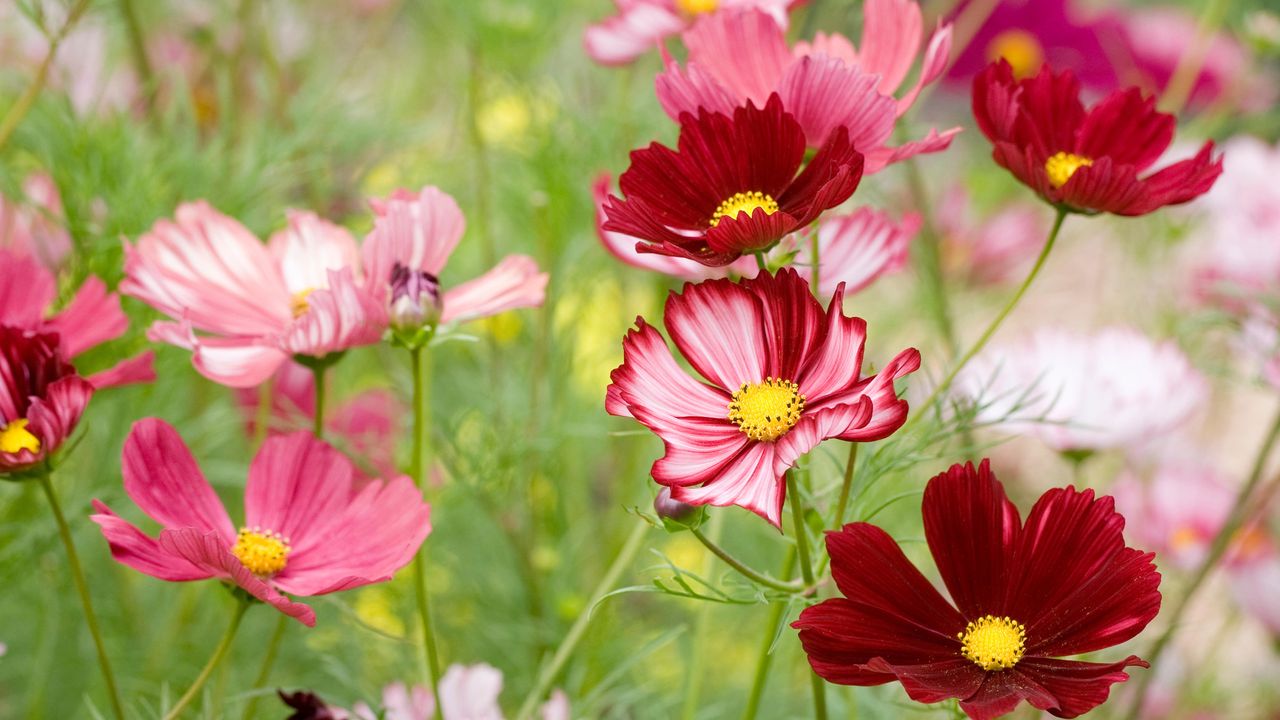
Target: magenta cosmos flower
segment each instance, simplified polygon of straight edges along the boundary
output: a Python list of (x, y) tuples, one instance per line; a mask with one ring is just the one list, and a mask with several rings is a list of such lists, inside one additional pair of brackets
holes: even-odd
[(250, 465), (245, 491), (245, 522), (237, 529), (177, 432), (165, 422), (150, 417), (136, 423), (123, 450), (124, 490), (143, 511), (163, 527), (157, 538), (150, 537), (95, 499), (93, 520), (99, 524), (116, 560), (143, 573), (166, 581), (190, 581), (214, 578), (231, 583), (307, 625), (315, 625), (315, 613), (309, 606), (286, 598), (282, 592), (300, 596), (320, 595), (385, 581), (412, 559), (430, 530), (428, 506), (407, 476), (358, 484), (353, 463), (330, 446), (305, 432), (268, 438)]
[[(122, 310), (119, 297), (107, 291), (105, 284), (97, 277), (88, 277), (64, 309), (56, 314), (51, 311), (57, 296), (57, 279), (33, 257), (24, 257), (0, 247), (0, 324), (57, 334), (60, 338), (62, 355), (71, 358), (123, 335), (128, 328), (128, 319)], [(109, 369), (90, 375), (87, 379), (96, 388), (151, 381), (155, 379), (153, 351), (147, 351), (135, 357), (122, 361)]]
[(866, 323), (842, 313), (843, 288), (838, 289), (825, 312), (796, 271), (784, 268), (776, 276), (764, 273), (738, 284), (723, 279), (685, 286), (682, 294), (671, 294), (665, 306), (665, 327), (682, 355), (706, 382), (692, 377), (677, 365), (661, 334), (641, 318), (623, 341), (624, 363), (612, 372), (605, 403), (608, 413), (635, 418), (663, 439), (667, 452), (651, 468), (654, 481), (671, 488), (672, 499), (691, 504), (738, 505), (758, 514), (780, 529), (785, 493), (784, 473), (797, 459), (830, 437), (859, 442), (885, 438), (904, 423), (909, 405), (895, 394), (894, 381), (919, 368), (920, 356), (914, 348), (902, 351), (876, 375), (861, 377)]
[(76, 374), (73, 366), (61, 356), (58, 335), (0, 325), (0, 476), (33, 468), (53, 454), (73, 432), (93, 393), (93, 385)]
[(606, 65), (620, 65), (629, 63), (650, 50), (661, 45), (663, 40), (684, 30), (697, 18), (709, 14), (746, 8), (755, 8), (767, 13), (783, 28), (787, 27), (789, 9), (804, 0), (615, 0), (618, 14), (588, 28), (584, 35), (584, 44), (588, 55), (596, 62)]
[(677, 151), (656, 143), (631, 153), (631, 166), (620, 176), (619, 185), (625, 200), (611, 195), (605, 203), (606, 220), (602, 229), (640, 238), (639, 251), (695, 260), (707, 266), (726, 266), (746, 254), (766, 250), (788, 234), (811, 224), (823, 211), (839, 205), (851, 196), (861, 180), (863, 159), (851, 144), (844, 128), (836, 128), (804, 169), (805, 143), (803, 132), (793, 115), (785, 110), (778, 94), (772, 94), (762, 109), (750, 103), (732, 111), (732, 116), (702, 109), (696, 115), (683, 113)]
[(986, 720), (1012, 711), (1023, 700), (1058, 717), (1074, 718), (1105, 702), (1112, 684), (1127, 680), (1126, 666), (1148, 666), (1134, 655), (1113, 664), (1057, 659), (1109, 648), (1134, 637), (1157, 615), (1161, 600), (1153, 555), (1124, 546), (1123, 519), (1110, 497), (1095, 498), (1092, 490), (1052, 489), (1041, 497), (1024, 522), (984, 460), (979, 468), (959, 464), (928, 482), (923, 499), (924, 528), (928, 545), (954, 606), (915, 568), (887, 532), (869, 523), (853, 523), (826, 535), (833, 578), (842, 595), (805, 609), (794, 624), (815, 673), (834, 684), (867, 686), (899, 681), (912, 700), (929, 704), (955, 697), (971, 719)]
[(235, 388), (259, 385), (292, 356), (320, 357), (379, 341), (386, 326), (386, 311), (364, 283), (357, 244), (348, 231), (307, 212), (290, 212), (288, 226), (273, 235), (267, 247), (240, 224), (203, 202), (180, 205), (173, 221), (161, 220), (134, 245), (125, 245), (125, 279), (120, 286), (121, 293), (140, 299), (175, 320), (153, 324), (148, 337), (191, 350), (197, 371), (216, 382)]
[(959, 128), (940, 133), (933, 129), (926, 138), (897, 148), (888, 146), (896, 121), (911, 107), (923, 87), (938, 79), (946, 65), (951, 41), (951, 26), (941, 26), (929, 41), (919, 81), (899, 98), (894, 97), (915, 62), (922, 40), (921, 8), (912, 0), (868, 0), (864, 7), (865, 23), (860, 49), (843, 36), (819, 34), (812, 43), (800, 43), (789, 49), (783, 30), (769, 15), (757, 11), (721, 12), (701, 20), (683, 37), (689, 49), (688, 64), (683, 70), (672, 59), (656, 80), (657, 97), (672, 119), (703, 109), (728, 114), (747, 101), (762, 104), (775, 92), (802, 127), (807, 146), (822, 147), (837, 126), (845, 128), (851, 145), (866, 157), (866, 175), (911, 156), (946, 149)]

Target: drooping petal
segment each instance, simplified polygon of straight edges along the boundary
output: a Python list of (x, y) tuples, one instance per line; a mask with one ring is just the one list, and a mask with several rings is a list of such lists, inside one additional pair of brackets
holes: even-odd
[(952, 43), (952, 24), (941, 24), (931, 37), (927, 47), (919, 77), (913, 87), (898, 100), (897, 113), (899, 117), (903, 116), (915, 102), (923, 88), (941, 78), (948, 65)]
[(1134, 656), (1130, 656), (1124, 660), (1114, 663), (1097, 663), (1041, 658), (1024, 658), (1016, 668), (1017, 674), (1031, 679), (1053, 697), (1051, 702), (1046, 702), (1036, 696), (1027, 697), (1031, 704), (1058, 717), (1073, 718), (1088, 712), (1107, 700), (1111, 685), (1127, 680), (1129, 676), (1123, 669), (1132, 666), (1147, 668), (1147, 663)]
[(539, 271), (536, 261), (525, 255), (510, 255), (485, 274), (448, 290), (444, 295), (441, 322), (460, 322), (497, 314), (513, 309), (540, 306), (544, 299), (549, 275)]
[(148, 350), (134, 357), (123, 360), (107, 369), (93, 374), (86, 378), (95, 389), (153, 382), (157, 378), (154, 367), (154, 351)]
[(358, 283), (363, 280), (360, 263), (360, 251), (354, 238), (348, 230), (307, 211), (287, 210), (288, 226), (270, 236), (269, 248), (280, 268), (287, 289), (294, 296), (329, 286), (329, 273), (351, 267), (353, 277)]
[(1143, 196), (1115, 212), (1125, 215), (1141, 215), (1165, 206), (1186, 203), (1209, 191), (1223, 171), (1223, 156), (1213, 157), (1214, 144), (1209, 140), (1194, 157), (1172, 164), (1141, 180)]
[(135, 526), (119, 517), (105, 504), (95, 499), (92, 504), (96, 512), (89, 518), (98, 524), (109, 545), (113, 558), (119, 562), (145, 574), (167, 581), (188, 581), (205, 579), (213, 577), (213, 573), (186, 560), (162, 548), (157, 540), (148, 536)]
[(671, 495), (674, 500), (696, 505), (708, 504), (721, 507), (735, 505), (755, 513), (780, 529), (786, 487), (782, 477), (774, 472), (774, 447), (769, 443), (756, 442), (749, 444), (734, 458), (733, 462), (723, 468), (717, 478), (701, 486), (673, 486)]
[(983, 673), (984, 679), (977, 691), (968, 697), (961, 699), (960, 708), (973, 720), (994, 720), (1011, 712), (1025, 699), (1038, 707), (1053, 704), (1054, 700), (1053, 695), (1033, 678), (1016, 668), (1008, 671)]
[(764, 311), (758, 298), (748, 290), (728, 280), (713, 280), (696, 285), (686, 285), (682, 293), (670, 295), (666, 303), (665, 321), (668, 332), (681, 353), (699, 373), (720, 387), (729, 390), (737, 390), (742, 384), (761, 382), (766, 376), (772, 361), (764, 337)]
[(652, 464), (651, 475), (657, 483), (671, 487), (700, 485), (716, 481), (730, 470), (750, 441), (735, 425), (725, 419), (691, 418), (658, 418), (644, 407), (636, 407), (633, 411), (637, 420), (654, 430), (664, 442), (664, 455)]
[(290, 357), (287, 353), (262, 338), (243, 338), (196, 337), (189, 323), (185, 320), (180, 323), (155, 322), (147, 333), (148, 339), (154, 342), (164, 342), (191, 350), (193, 366), (204, 376), (221, 384), (233, 387), (255, 387), (269, 378)]
[(775, 471), (780, 474), (795, 465), (800, 458), (817, 446), (824, 440), (850, 434), (865, 426), (873, 415), (873, 404), (865, 395), (855, 404), (834, 406), (811, 412), (806, 412), (793, 428), (775, 442)]
[(936, 129), (930, 129), (929, 133), (922, 139), (908, 142), (899, 146), (882, 146), (868, 151), (865, 155), (864, 174), (870, 175), (878, 172), (891, 165), (918, 155), (939, 152), (949, 148), (954, 137), (962, 130), (957, 127), (940, 132)]
[(438, 276), (465, 232), (465, 218), (453, 198), (434, 186), (427, 186), (416, 194), (401, 190), (373, 203), (375, 212), (374, 227), (365, 240), (362, 249), (367, 282), (376, 287), (384, 287), (389, 282), (393, 265), (399, 263), (411, 269)]
[(128, 320), (121, 307), (119, 296), (108, 292), (105, 283), (97, 277), (89, 276), (65, 308), (49, 320), (48, 328), (60, 334), (62, 350), (67, 357), (74, 357), (85, 351), (105, 342), (118, 338), (127, 330)]
[(124, 444), (122, 455), (122, 472), (125, 491), (140, 509), (163, 526), (169, 528), (193, 528), (201, 533), (215, 532), (229, 545), (235, 539), (235, 530), (222, 503), (204, 477), (183, 440), (172, 426), (157, 418), (146, 418), (135, 423)]

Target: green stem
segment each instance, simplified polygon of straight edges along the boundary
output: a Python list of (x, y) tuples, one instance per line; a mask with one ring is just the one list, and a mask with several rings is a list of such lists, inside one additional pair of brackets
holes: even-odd
[[(422, 629), (422, 653), (429, 675), (429, 680), (439, 720), (444, 720), (444, 708), (439, 689), (441, 674), (439, 656), (433, 625), (426, 575), (425, 541), (414, 558), (414, 567), (416, 606)], [(424, 469), (424, 447), (423, 438), (426, 431), (426, 407), (422, 366), (423, 360), (421, 348), (415, 347), (410, 350), (413, 397), (413, 431), (411, 465), (411, 475), (419, 490), (425, 490)]]
[[(689, 639), (690, 643), (683, 708), (682, 719), (687, 720), (696, 720), (703, 682), (705, 660), (707, 656), (707, 643), (703, 640), (709, 631), (708, 626), (712, 608), (710, 603), (702, 603), (695, 611), (694, 625)], [(711, 535), (707, 538), (714, 544), (718, 544), (723, 537), (724, 522), (716, 522), (711, 527)], [(711, 556), (705, 557), (700, 570), (704, 577), (710, 574), (714, 561)]]
[(146, 49), (145, 37), (134, 6), (133, 0), (120, 0), (120, 9), (125, 21), (130, 47), (131, 54), (139, 82), (142, 87), (143, 99), (149, 114), (153, 114), (156, 88), (152, 67)]
[[(1250, 474), (1244, 485), (1239, 490), (1227, 519), (1212, 541), (1209, 552), (1197, 567), (1168, 617), (1165, 629), (1153, 645), (1146, 659), (1153, 667), (1179, 628), (1183, 616), (1194, 596), (1229, 548), (1232, 539), (1250, 515), (1252, 497), (1263, 476), (1268, 460), (1280, 434), (1280, 412), (1277, 412), (1254, 460)], [(1136, 687), (1134, 701), (1127, 718), (1138, 718), (1145, 702), (1146, 689), (1155, 673), (1149, 672), (1143, 674)]]
[(767, 272), (768, 269), (766, 260), (765, 260), (763, 251), (755, 251), (753, 254), (757, 262), (758, 267), (761, 272)]
[(935, 322), (947, 346), (947, 350), (953, 358), (959, 351), (946, 285), (946, 278), (942, 270), (941, 255), (941, 236), (933, 220), (923, 176), (918, 167), (917, 158), (910, 158), (905, 162), (908, 181), (914, 204), (921, 212), (922, 224), (919, 242), (914, 244), (918, 261), (926, 280), (921, 285), (922, 293), (934, 316)]
[(810, 579), (808, 585), (793, 581), (781, 581), (751, 568), (715, 543), (697, 528), (691, 528), (692, 534), (709, 550), (728, 565), (748, 579), (757, 584), (784, 592), (795, 593), (803, 591), (807, 586), (812, 584)]
[(71, 533), (51, 481), (49, 472), (45, 471), (39, 478), (40, 485), (52, 509), (67, 556), (74, 583), (82, 605), (90, 632), (94, 642), (100, 667), (107, 686), (109, 700), (114, 714), (118, 720), (123, 720), (124, 715), (113, 671), (107, 654), (100, 627), (92, 603), (91, 594), (74, 543)]
[(943, 381), (936, 387), (904, 426), (904, 430), (915, 425), (949, 389), (958, 374), (973, 357), (980, 352), (1021, 299), (1040, 272), (1056, 241), (1067, 214), (1065, 210), (1059, 210), (1047, 239), (1030, 272), (1006, 305), (988, 326), (976, 342), (954, 365)]
[(319, 439), (323, 439), (324, 431), (326, 392), (326, 385), (327, 365), (317, 365), (313, 367), (314, 383), (314, 402), (313, 435)]
[(810, 275), (810, 288), (813, 295), (818, 296), (820, 284), (820, 257), (819, 234), (816, 228), (811, 228), (810, 239), (810, 258), (811, 262)]
[(208, 661), (188, 690), (166, 714), (163, 720), (173, 720), (181, 715), (182, 711), (192, 702), (213, 672), (225, 656), (231, 645), (245, 613), (250, 605), (247, 601), (239, 600), (227, 630)]
[[(771, 607), (769, 619), (766, 623), (766, 633), (763, 638), (753, 680), (746, 707), (741, 720), (754, 720), (757, 714), (767, 680), (772, 658), (771, 652), (781, 624), (784, 620), (784, 613), (789, 603), (785, 602), (775, 601)], [(783, 575), (789, 575), (793, 572), (796, 558), (796, 551), (793, 546), (787, 552), (781, 571)]]
[(48, 50), (34, 77), (0, 122), (0, 150), (4, 147), (20, 123), (30, 111), (44, 86), (60, 45), (68, 33), (88, 7), (90, 0), (80, 0), (72, 9), (58, 32), (50, 38)]
[[(251, 689), (255, 690), (265, 686), (269, 678), (275, 662), (281, 642), (289, 623), (289, 617), (281, 613), (267, 645), (259, 671), (254, 681)], [(242, 716), (242, 720), (251, 720), (255, 715), (255, 711), (259, 696), (255, 695), (249, 698)]]
[(837, 530), (843, 527), (856, 468), (859, 443), (850, 441), (849, 453), (844, 472), (841, 489), (837, 505), (837, 512), (833, 528)]
[[(800, 568), (806, 587), (814, 587), (815, 579), (808, 540), (807, 527), (804, 521), (804, 510), (793, 472), (787, 470), (786, 477), (787, 491), (792, 509), (793, 521), (797, 553), (800, 564)], [(822, 679), (809, 669), (814, 706), (814, 720), (826, 720), (825, 686)]]
[(554, 655), (550, 664), (541, 671), (535, 684), (523, 701), (515, 720), (529, 720), (538, 702), (548, 691), (551, 685), (583, 637), (593, 615), (592, 610), (612, 589), (625, 569), (630, 565), (640, 548), (648, 527), (647, 523), (637, 523), (617, 556), (593, 591), (588, 610), (580, 613)]

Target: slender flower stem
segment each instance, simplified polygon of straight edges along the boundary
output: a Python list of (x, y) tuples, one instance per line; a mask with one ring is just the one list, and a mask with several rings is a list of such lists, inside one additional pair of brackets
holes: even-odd
[[(802, 576), (806, 587), (812, 587), (815, 583), (815, 579), (804, 517), (804, 511), (793, 472), (787, 470), (786, 477), (787, 491), (792, 509), (796, 548)], [(814, 720), (823, 720), (827, 719), (824, 681), (809, 669), (814, 703)]]
[(755, 251), (753, 254), (756, 260), (758, 268), (761, 272), (767, 272), (768, 268), (763, 251)]
[(134, 4), (133, 0), (119, 0), (121, 13), (124, 17), (129, 41), (132, 60), (142, 88), (143, 98), (149, 113), (154, 113), (154, 105), (156, 89), (153, 70), (147, 52), (145, 38)]
[[(771, 652), (788, 604), (780, 601), (775, 601), (772, 605), (769, 618), (765, 625), (766, 631), (761, 644), (756, 670), (746, 706), (741, 720), (755, 720), (766, 683), (772, 658)], [(781, 571), (784, 576), (789, 575), (793, 572), (796, 558), (796, 549), (793, 547), (788, 549)]]
[(591, 611), (615, 585), (622, 573), (632, 562), (640, 548), (648, 527), (647, 523), (637, 523), (617, 556), (593, 591), (587, 611), (581, 612), (558, 648), (550, 664), (542, 669), (535, 684), (523, 700), (515, 720), (529, 720), (538, 702), (548, 691), (551, 685), (582, 639), (593, 615)]
[(816, 296), (819, 294), (820, 282), (820, 257), (819, 234), (817, 228), (811, 228), (810, 241), (810, 259), (811, 263), (810, 274), (810, 285), (811, 293)]
[(231, 621), (221, 640), (206, 664), (187, 691), (169, 711), (164, 717), (164, 720), (173, 720), (179, 717), (184, 709), (192, 702), (230, 648), (245, 613), (251, 604), (244, 600), (238, 600)]
[(326, 386), (327, 366), (318, 365), (313, 368), (314, 380), (314, 402), (313, 435), (319, 439), (323, 439), (325, 416)]
[(84, 611), (87, 624), (94, 642), (100, 667), (107, 686), (108, 695), (115, 717), (119, 720), (123, 720), (124, 714), (115, 679), (106, 650), (101, 631), (92, 603), (91, 594), (66, 520), (51, 481), (50, 474), (46, 471), (39, 478), (40, 485), (52, 509), (67, 556), (74, 583)]
[[(426, 575), (425, 541), (414, 558), (414, 567), (416, 606), (422, 629), (422, 653), (429, 675), (429, 680), (439, 720), (444, 720), (444, 708), (439, 690), (441, 674), (439, 656), (433, 626)], [(423, 438), (426, 431), (424, 382), (422, 365), (423, 361), (421, 348), (415, 347), (410, 350), (410, 359), (412, 367), (413, 409), (413, 431), (411, 465), (411, 475), (419, 490), (424, 490), (424, 445)]]
[(1002, 310), (993, 320), (975, 343), (954, 365), (943, 381), (935, 388), (911, 418), (904, 425), (904, 430), (915, 425), (949, 389), (958, 374), (972, 358), (980, 352), (1021, 299), (1040, 272), (1056, 241), (1067, 214), (1065, 210), (1059, 210), (1051, 230), (1043, 247), (1032, 268), (1023, 282)]
[(842, 484), (837, 506), (837, 510), (833, 529), (839, 529), (843, 527), (856, 468), (859, 443), (850, 441), (849, 453), (844, 472)]
[(60, 45), (90, 4), (88, 0), (79, 0), (68, 14), (62, 26), (49, 40), (48, 50), (34, 77), (0, 122), (0, 150), (4, 147), (20, 123), (30, 111), (44, 86)]
[[(269, 678), (275, 662), (282, 639), (288, 627), (289, 617), (281, 613), (266, 647), (258, 673), (252, 685), (252, 689), (257, 689), (265, 686)], [(252, 720), (255, 716), (256, 707), (259, 697), (255, 695), (249, 698), (242, 716), (242, 720)]]
[[(1233, 538), (1250, 515), (1251, 507), (1250, 501), (1263, 476), (1269, 458), (1280, 436), (1280, 412), (1277, 412), (1254, 460), (1250, 474), (1238, 493), (1225, 522), (1212, 541), (1209, 551), (1196, 569), (1169, 615), (1165, 629), (1155, 642), (1145, 660), (1154, 666), (1179, 628), (1181, 621), (1191, 601), (1212, 571), (1225, 555)], [(1143, 674), (1136, 687), (1135, 698), (1127, 717), (1137, 719), (1145, 702), (1146, 689), (1155, 673), (1149, 672)]]
[(728, 565), (748, 579), (757, 584), (784, 592), (795, 593), (803, 591), (808, 585), (795, 581), (781, 581), (751, 568), (715, 543), (697, 528), (691, 528), (692, 534), (709, 550)]
[(1185, 48), (1159, 101), (1161, 111), (1176, 115), (1182, 110), (1192, 95), (1196, 82), (1205, 63), (1214, 34), (1222, 24), (1231, 4), (1230, 0), (1208, 0), (1204, 5), (1197, 26), (1195, 35), (1189, 47)]
[(960, 351), (955, 332), (941, 259), (941, 236), (933, 219), (923, 176), (919, 169), (917, 158), (912, 157), (905, 162), (910, 191), (915, 205), (921, 210), (922, 226), (920, 242), (913, 244), (926, 281), (921, 284), (922, 293), (934, 316), (935, 322), (944, 339), (949, 355), (954, 356)]

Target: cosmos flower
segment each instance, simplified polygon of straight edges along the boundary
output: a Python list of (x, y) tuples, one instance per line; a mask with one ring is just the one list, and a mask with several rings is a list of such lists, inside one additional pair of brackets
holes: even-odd
[(617, 11), (616, 15), (587, 28), (584, 34), (584, 43), (588, 56), (598, 63), (605, 65), (620, 65), (629, 63), (650, 50), (661, 45), (666, 38), (677, 34), (691, 25), (699, 17), (739, 9), (754, 8), (768, 14), (784, 29), (787, 25), (789, 9), (804, 0), (615, 0)]
[(1114, 92), (1086, 111), (1080, 100), (1080, 85), (1072, 72), (1054, 73), (1047, 65), (1034, 77), (1018, 81), (1009, 63), (1000, 59), (977, 76), (974, 81), (973, 110), (979, 127), (993, 144), (993, 159), (1059, 210), (1087, 214), (1106, 212), (1126, 216), (1144, 215), (1167, 205), (1185, 203), (1207, 192), (1222, 171), (1222, 159), (1213, 157), (1214, 142), (1207, 141), (1193, 158), (1180, 161), (1140, 178), (1166, 151), (1174, 137), (1175, 117), (1155, 110), (1155, 100), (1134, 87)]
[(940, 133), (933, 129), (924, 139), (898, 147), (888, 147), (896, 122), (911, 106), (923, 88), (940, 77), (950, 52), (951, 26), (941, 26), (929, 40), (919, 80), (899, 98), (895, 96), (915, 61), (922, 42), (922, 16), (915, 0), (869, 0), (864, 6), (865, 19), (861, 48), (857, 48), (844, 36), (820, 34), (811, 42), (788, 48), (783, 27), (767, 14), (757, 11), (721, 12), (701, 20), (683, 36), (689, 51), (689, 61), (683, 69), (672, 59), (656, 80), (657, 97), (673, 120), (704, 109), (728, 115), (747, 102), (763, 105), (774, 92), (801, 126), (807, 147), (819, 148), (830, 139), (835, 128), (844, 127), (851, 145), (866, 156), (866, 175), (914, 155), (947, 149), (959, 127)]
[(1115, 511), (1111, 498), (1069, 487), (1044, 493), (1024, 522), (984, 460), (979, 468), (959, 464), (928, 482), (922, 508), (926, 540), (954, 606), (915, 568), (887, 532), (869, 523), (853, 523), (826, 535), (833, 577), (841, 595), (805, 609), (794, 624), (814, 672), (833, 684), (864, 686), (898, 682), (916, 702), (934, 703), (955, 697), (969, 718), (985, 720), (1013, 711), (1023, 700), (1058, 717), (1074, 718), (1105, 702), (1112, 684), (1128, 679), (1125, 667), (1148, 665), (1136, 656), (1105, 663), (1057, 659), (1106, 649), (1135, 637), (1156, 615), (1161, 601), (1153, 555), (1124, 546), (1124, 518)]
[(1276, 598), (1280, 596), (1280, 553), (1271, 550), (1230, 568), (1228, 577), (1232, 594), (1238, 605), (1259, 622), (1275, 637), (1280, 637), (1280, 604), (1276, 603)]
[(387, 324), (385, 308), (365, 284), (356, 243), (347, 231), (308, 212), (290, 212), (288, 227), (274, 234), (266, 247), (243, 226), (202, 201), (178, 206), (174, 221), (160, 220), (133, 245), (125, 245), (125, 279), (120, 286), (121, 293), (139, 299), (172, 318), (174, 322), (156, 322), (148, 332), (149, 338), (192, 350), (195, 369), (213, 381), (233, 387), (258, 386), (292, 356), (317, 358), (379, 341)]
[(732, 116), (706, 111), (682, 115), (678, 151), (656, 143), (631, 154), (631, 165), (618, 181), (625, 200), (612, 195), (606, 200), (604, 230), (626, 234), (646, 242), (641, 251), (695, 260), (709, 266), (725, 266), (750, 253), (767, 250), (789, 233), (806, 227), (825, 211), (849, 199), (861, 179), (863, 161), (843, 128), (835, 129), (807, 166), (803, 131), (775, 93), (761, 109), (752, 104), (734, 109)]
[(651, 467), (654, 481), (671, 488), (672, 499), (695, 505), (737, 505), (758, 514), (780, 529), (785, 493), (784, 473), (803, 455), (828, 438), (865, 442), (887, 437), (905, 422), (908, 405), (897, 397), (893, 382), (919, 368), (920, 356), (914, 348), (902, 351), (875, 375), (861, 377), (866, 323), (842, 313), (843, 289), (838, 289), (825, 312), (810, 293), (806, 282), (794, 270), (784, 269), (776, 275), (765, 273), (737, 284), (724, 279), (686, 285), (682, 293), (669, 296), (664, 316), (667, 331), (685, 359), (705, 381), (693, 377), (678, 367), (661, 334), (641, 318), (623, 341), (624, 363), (612, 372), (606, 399), (607, 412), (636, 419), (664, 440), (666, 453)]
[[(95, 276), (88, 277), (64, 309), (56, 313), (52, 312), (57, 293), (57, 278), (33, 257), (22, 256), (0, 247), (0, 324), (23, 328), (34, 331), (58, 334), (61, 345), (60, 351), (65, 357), (73, 358), (104, 343), (122, 336), (128, 328), (128, 319), (122, 309), (118, 295), (107, 291), (105, 284)], [(153, 366), (154, 352), (147, 351), (135, 357), (124, 360), (109, 369), (88, 376), (87, 380), (96, 388), (152, 381), (156, 378)]]
[(69, 234), (63, 226), (63, 212), (61, 200), (57, 187), (51, 177), (43, 173), (33, 173), (24, 180), (23, 187), (26, 203), (20, 203), (0, 195), (0, 251), (7, 250), (19, 256), (33, 256), (49, 271), (55, 271), (60, 268), (72, 249), (72, 242)]
[(125, 443), (123, 454), (124, 489), (131, 499), (162, 528), (157, 538), (150, 537), (95, 499), (93, 520), (99, 524), (116, 560), (147, 575), (169, 581), (190, 581), (214, 578), (231, 584), (311, 627), (317, 616), (309, 606), (286, 598), (282, 592), (300, 596), (320, 595), (390, 580), (394, 573), (410, 561), (429, 532), (429, 509), (411, 480), (405, 476), (359, 483), (353, 463), (335, 449), (305, 432), (267, 438), (251, 464), (245, 489), (245, 523), (237, 529), (176, 430), (164, 422), (150, 417), (136, 423)]
[(58, 335), (0, 325), (0, 476), (27, 470), (51, 457), (74, 431), (94, 391), (91, 383), (77, 375), (74, 367), (61, 356)]
[(1043, 329), (1017, 343), (991, 347), (976, 356), (958, 375), (951, 392), (976, 404), (978, 422), (995, 424), (1002, 432), (1032, 435), (1059, 452), (1091, 451), (1122, 448), (1133, 452), (1181, 427), (1206, 401), (1209, 385), (1173, 341), (1157, 343), (1132, 328), (1111, 327), (1087, 336), (1053, 328)]
[[(458, 664), (451, 665), (440, 679), (439, 689), (445, 717), (463, 720), (504, 720), (499, 702), (499, 698), (503, 685), (502, 671), (484, 662), (469, 666)], [(430, 688), (422, 686), (407, 687), (397, 681), (386, 686), (383, 691), (381, 715), (364, 702), (356, 703), (350, 715), (341, 715), (352, 720), (432, 720), (435, 716), (435, 703)], [(540, 711), (542, 720), (570, 720), (568, 700), (562, 691), (556, 689)]]
[(1049, 222), (1043, 207), (1037, 203), (1014, 202), (1003, 204), (989, 215), (980, 219), (974, 217), (968, 193), (961, 186), (954, 186), (944, 193), (935, 219), (942, 238), (943, 263), (949, 275), (956, 276), (973, 285), (988, 285), (1021, 279), (1041, 248), (1049, 231)]

